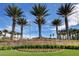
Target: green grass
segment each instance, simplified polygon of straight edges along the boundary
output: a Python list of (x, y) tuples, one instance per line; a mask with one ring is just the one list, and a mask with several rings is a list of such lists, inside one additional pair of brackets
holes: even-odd
[(79, 50), (66, 50), (68, 49), (65, 50), (61, 52), (25, 52), (14, 50), (0, 50), (0, 56), (79, 56)]

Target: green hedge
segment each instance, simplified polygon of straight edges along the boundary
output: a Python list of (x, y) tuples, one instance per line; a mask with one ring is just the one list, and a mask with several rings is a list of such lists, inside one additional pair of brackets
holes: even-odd
[(23, 45), (19, 46), (0, 46), (0, 50), (5, 50), (18, 49), (24, 49), (28, 48), (29, 49), (34, 49), (32, 48), (36, 49), (40, 49), (38, 48), (44, 49), (42, 48), (46, 49), (44, 48), (49, 49), (57, 48), (62, 49), (79, 49), (79, 46), (70, 46), (58, 45)]
[(21, 46), (15, 46), (14, 49), (25, 48), (29, 48), (27, 49), (32, 48), (38, 48), (36, 49), (43, 48), (41, 49), (46, 48), (51, 48), (49, 49), (58, 48), (63, 48), (63, 46), (62, 45), (58, 46), (60, 45), (25, 45)]

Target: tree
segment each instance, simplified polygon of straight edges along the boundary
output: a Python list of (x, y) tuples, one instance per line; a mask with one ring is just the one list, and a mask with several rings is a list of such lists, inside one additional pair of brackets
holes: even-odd
[(13, 32), (15, 32), (15, 27), (17, 18), (21, 17), (22, 15), (23, 17), (23, 11), (18, 7), (14, 5), (8, 5), (5, 9), (6, 14), (5, 12), (5, 14), (10, 17), (12, 18), (12, 30), (11, 39), (13, 39), (13, 34), (14, 36)]
[(8, 30), (5, 29), (3, 30), (4, 34), (4, 39), (6, 37), (6, 33), (8, 33)]
[(52, 37), (51, 33), (49, 39), (53, 38)]
[(41, 32), (42, 25), (44, 25), (46, 23), (44, 19), (36, 19), (34, 23), (38, 25), (39, 33), (39, 38), (41, 38), (42, 37)]
[(44, 18), (49, 15), (48, 12), (48, 10), (46, 6), (45, 5), (41, 5), (39, 4), (32, 7), (32, 9), (31, 14), (35, 16), (36, 18), (34, 24), (35, 22), (38, 26), (39, 32), (39, 38), (41, 38), (42, 37), (41, 32), (41, 26), (46, 23), (45, 22)]
[(62, 5), (64, 4), (61, 5), (57, 12), (57, 14), (65, 18), (65, 25), (67, 33), (67, 39), (69, 35), (68, 34), (68, 29), (69, 25), (68, 24), (68, 17), (76, 12), (73, 12), (75, 8), (75, 6), (74, 5), (70, 3), (65, 3), (67, 4)]
[(73, 14), (75, 13), (73, 12), (75, 7), (74, 5), (70, 3), (65, 3), (67, 4), (62, 5), (64, 4), (61, 5), (57, 12), (58, 15), (60, 15), (65, 18), (65, 22), (66, 30), (68, 30), (68, 16), (72, 15)]
[(0, 36), (2, 36), (2, 31), (0, 31)]
[(23, 29), (24, 25), (25, 25), (29, 22), (25, 21), (27, 20), (23, 18), (19, 18), (17, 23), (21, 26), (21, 40), (23, 37)]
[(61, 24), (61, 20), (57, 19), (54, 20), (50, 23), (54, 26), (56, 26), (56, 30), (57, 38), (58, 40), (58, 26), (62, 25)]

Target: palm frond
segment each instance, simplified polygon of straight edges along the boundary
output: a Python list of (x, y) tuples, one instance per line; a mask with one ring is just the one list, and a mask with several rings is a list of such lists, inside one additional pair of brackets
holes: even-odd
[(72, 15), (70, 14), (74, 11), (75, 7), (74, 5), (70, 3), (65, 3), (67, 4), (62, 4), (59, 9), (58, 8), (57, 14), (63, 16), (63, 17), (66, 16)]
[(25, 18), (19, 18), (17, 22), (19, 25), (26, 25), (28, 23)]
[(61, 21), (62, 20), (56, 19), (54, 20), (50, 23), (54, 26), (60, 26), (62, 24)]
[(48, 10), (46, 6), (45, 5), (37, 4), (39, 5), (35, 5), (32, 7), (32, 11), (30, 11), (31, 14), (37, 17), (44, 17), (49, 15), (48, 12)]
[(34, 23), (40, 25), (42, 25), (46, 23), (45, 19), (44, 18), (42, 19), (35, 19)]
[(5, 14), (10, 17), (17, 17), (15, 18), (23, 16), (23, 11), (18, 7), (14, 5), (8, 5), (5, 9)]

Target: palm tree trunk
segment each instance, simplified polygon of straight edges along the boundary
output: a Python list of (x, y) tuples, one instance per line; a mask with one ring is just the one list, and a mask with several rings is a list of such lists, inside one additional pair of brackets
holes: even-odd
[(41, 25), (38, 25), (39, 31), (39, 38), (41, 38), (42, 37), (41, 32)]
[(14, 33), (15, 31), (15, 27), (16, 23), (15, 19), (13, 19), (12, 28), (11, 40), (13, 40)]
[(6, 34), (5, 32), (4, 38), (6, 38)]
[(79, 31), (78, 33), (78, 41), (79, 39)]
[(58, 26), (56, 26), (56, 30), (57, 38), (58, 40)]
[(68, 35), (69, 37), (68, 32), (68, 20), (66, 15), (65, 19), (65, 23), (67, 35), (67, 39), (68, 39)]
[(23, 39), (23, 25), (21, 25), (21, 39)]
[(77, 41), (78, 39), (78, 31), (77, 33)]

